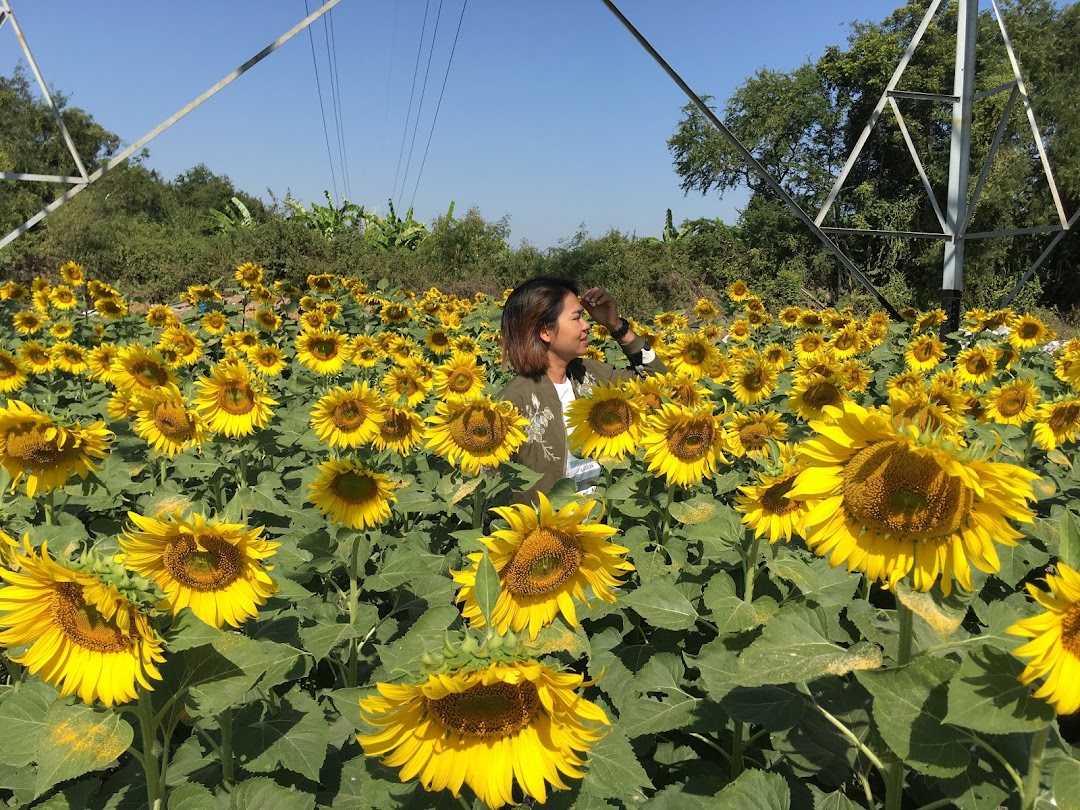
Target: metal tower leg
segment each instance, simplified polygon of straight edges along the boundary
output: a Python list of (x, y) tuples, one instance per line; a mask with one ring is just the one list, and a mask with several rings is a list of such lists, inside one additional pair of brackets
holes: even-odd
[(956, 55), (953, 92), (954, 96), (949, 168), (949, 179), (946, 216), (946, 231), (950, 238), (945, 244), (941, 303), (946, 315), (943, 331), (954, 332), (959, 329), (964, 260), (964, 231), (966, 226), (971, 142), (972, 116), (975, 80), (975, 65), (978, 13), (978, 0), (958, 0)]

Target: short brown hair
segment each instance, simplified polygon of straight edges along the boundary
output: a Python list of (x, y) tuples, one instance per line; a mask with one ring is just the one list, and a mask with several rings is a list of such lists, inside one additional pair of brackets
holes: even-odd
[(562, 311), (567, 293), (580, 294), (577, 285), (569, 279), (550, 277), (536, 277), (520, 285), (508, 296), (503, 307), (501, 326), (503, 357), (518, 373), (527, 376), (535, 376), (547, 371), (547, 345), (540, 337), (539, 333), (543, 328), (554, 329)]

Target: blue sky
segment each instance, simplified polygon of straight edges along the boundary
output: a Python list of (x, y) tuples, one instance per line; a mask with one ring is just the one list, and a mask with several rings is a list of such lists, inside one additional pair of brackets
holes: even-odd
[[(525, 240), (543, 250), (585, 229), (595, 237), (613, 228), (640, 236), (659, 235), (668, 206), (676, 219), (714, 216), (733, 223), (745, 195), (684, 196), (666, 145), (687, 99), (599, 0), (469, 0), (423, 174), (418, 174), (463, 0), (343, 0), (332, 13), (350, 199), (383, 213), (391, 196), (403, 211), (415, 194), (416, 217), (424, 221), (444, 212), (452, 199), (460, 213), (475, 205), (487, 220), (509, 215), (512, 244)], [(304, 17), (304, 0), (224, 0), (208, 5), (127, 0), (12, 0), (15, 12), (46, 80), (127, 142), (136, 140)], [(312, 25), (335, 171), (330, 171), (308, 34), (301, 34), (151, 143), (149, 165), (169, 180), (200, 161), (255, 196), (322, 201), (323, 188), (345, 192), (335, 132), (324, 26)], [(621, 10), (698, 92), (724, 99), (759, 67), (787, 70), (846, 40), (850, 21), (883, 20), (901, 0), (758, 0), (620, 0)], [(9, 74), (22, 53), (10, 28), (0, 28), (0, 69)], [(430, 9), (409, 125), (406, 121), (426, 5)], [(431, 67), (410, 162), (410, 145), (431, 41)]]

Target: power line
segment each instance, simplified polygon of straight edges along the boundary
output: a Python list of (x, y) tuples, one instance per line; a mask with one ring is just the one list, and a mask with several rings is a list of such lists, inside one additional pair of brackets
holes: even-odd
[(445, 73), (425, 149), (410, 202), (410, 209), (413, 205), (420, 181), (426, 162), (430, 148), (435, 127), (444, 95), (449, 74), (461, 29), (468, 0), (464, 0)]
[(395, 195), (408, 131), (409, 121), (411, 116), (418, 72), (430, 6), (430, 0), (426, 0), (423, 24), (415, 64), (409, 103), (401, 144), (399, 150), (399, 156), (391, 196)]
[[(334, 189), (335, 198), (339, 197), (336, 181), (336, 177), (330, 144), (320, 80), (313, 38), (310, 27), (309, 26), (308, 30), (318, 95), (328, 159), (330, 166), (332, 185)], [(308, 0), (304, 0), (306, 16), (310, 16)]]
[(417, 133), (428, 81), (433, 53), (438, 32), (439, 23), (441, 19), (441, 12), (443, 5), (443, 0), (439, 0), (435, 26), (426, 64), (420, 100), (417, 109), (416, 118), (414, 122), (413, 129), (405, 171), (402, 180), (401, 194), (404, 194), (408, 174), (414, 150)]
[(349, 174), (345, 136), (344, 111), (341, 102), (341, 85), (336, 52), (336, 41), (335, 37), (332, 11), (324, 17), (324, 36), (328, 36), (327, 45), (328, 62), (331, 66), (331, 89), (338, 141), (340, 166), (342, 167), (346, 194), (351, 197), (351, 184)]

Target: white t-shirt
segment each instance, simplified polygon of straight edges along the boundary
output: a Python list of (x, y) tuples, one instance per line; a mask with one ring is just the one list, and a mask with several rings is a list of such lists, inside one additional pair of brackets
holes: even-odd
[[(582, 459), (571, 453), (567, 446), (567, 459), (565, 471), (565, 476), (574, 480), (578, 491), (584, 494), (591, 494), (595, 489), (595, 485), (600, 476), (601, 470), (599, 463), (592, 459)], [(575, 396), (571, 380), (567, 379), (564, 383), (554, 383), (562, 407), (565, 430), (568, 440), (570, 433), (568, 411), (570, 404), (575, 400)]]

